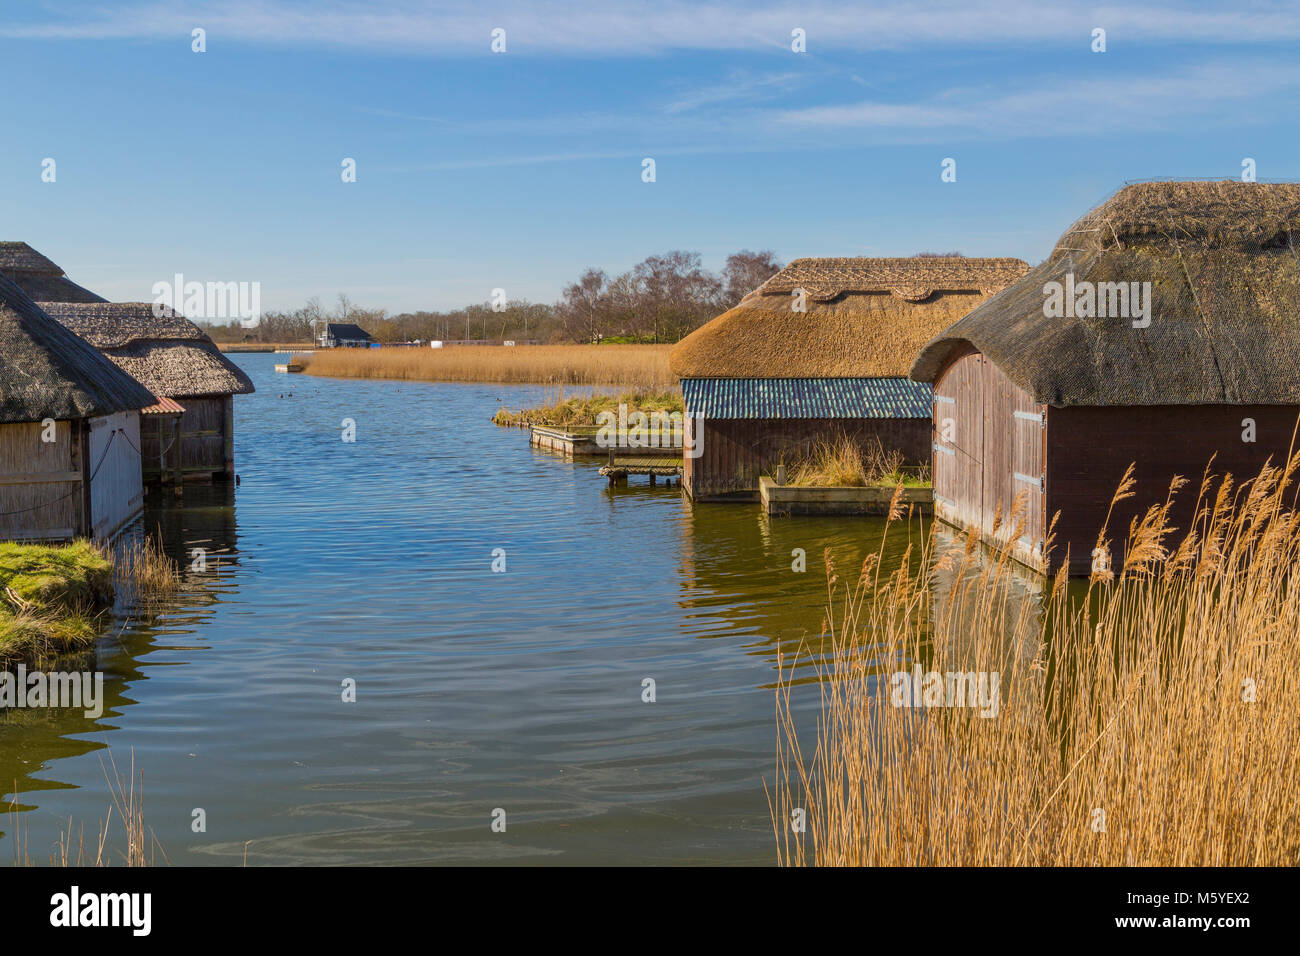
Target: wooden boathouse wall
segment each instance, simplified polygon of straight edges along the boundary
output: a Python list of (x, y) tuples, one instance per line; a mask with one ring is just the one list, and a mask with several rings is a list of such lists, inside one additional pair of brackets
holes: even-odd
[(1013, 383), (989, 359), (969, 348), (950, 360), (934, 382), (932, 474), (935, 516), (957, 527), (977, 530), (984, 541), (999, 547), (1010, 547), (1016, 559), (1038, 570), (1045, 570), (1045, 499), (1046, 409)]
[(149, 483), (234, 477), (234, 430), (233, 395), (216, 395), (179, 399), (185, 410), (179, 415), (153, 413), (140, 415), (141, 446), (144, 479)]
[(818, 442), (847, 436), (865, 447), (878, 438), (886, 449), (900, 449), (908, 464), (926, 463), (929, 458), (929, 422), (922, 418), (824, 419), (705, 419), (701, 436), (695, 433), (697, 422), (689, 414), (685, 419), (688, 447), (699, 440), (703, 442), (699, 458), (685, 456), (683, 462), (683, 489), (698, 501), (757, 501), (760, 475), (773, 473), (777, 464), (783, 461), (788, 465), (799, 455), (808, 453)]
[[(1194, 518), (1197, 494), (1208, 464), (1215, 475), (1232, 474), (1237, 483), (1255, 477), (1270, 457), (1274, 465), (1286, 462), (1300, 414), (1300, 406), (1288, 405), (1137, 406), (1051, 408), (1048, 415), (1048, 514), (1061, 513), (1056, 526), (1052, 570), (1060, 567), (1068, 547), (1071, 574), (1089, 574), (1097, 536), (1116, 489), (1130, 463), (1135, 463), (1133, 496), (1116, 504), (1108, 529), (1115, 564), (1123, 560), (1122, 548), (1132, 519), (1143, 515), (1151, 505), (1163, 503), (1175, 475), (1187, 480), (1170, 511), (1170, 521), (1177, 529), (1171, 540), (1179, 542)], [(1255, 442), (1242, 441), (1246, 418), (1255, 422)]]
[(44, 426), (40, 423), (0, 424), (0, 540), (65, 540), (80, 536), (109, 539), (141, 512), (143, 505), (138, 414), (131, 410), (85, 420), (54, 422), (54, 442), (43, 441)]
[(139, 412), (124, 411), (91, 419), (85, 432), (86, 442), (89, 492), (90, 532), (93, 537), (106, 540), (112, 537), (143, 510), (143, 491), (140, 449)]
[(182, 444), (180, 436), (180, 426), (181, 414), (150, 413), (140, 415), (142, 471), (145, 482), (149, 483), (167, 481), (181, 478), (181, 466)]
[(40, 422), (0, 424), (0, 540), (61, 540), (74, 537), (84, 530), (84, 509), (81, 422), (59, 421), (54, 424), (54, 442), (42, 441), (44, 428)]
[[(1169, 516), (1180, 538), (1194, 517), (1197, 491), (1211, 457), (1215, 474), (1231, 473), (1238, 482), (1256, 475), (1269, 457), (1276, 464), (1287, 459), (1300, 410), (1293, 405), (1175, 405), (1054, 408), (1036, 403), (989, 359), (969, 347), (949, 359), (936, 378), (934, 389), (933, 479), (935, 516), (958, 528), (976, 530), (987, 545), (1009, 549), (1017, 561), (1044, 573), (1055, 573), (1068, 558), (1070, 574), (1087, 575), (1092, 569), (1092, 554), (1115, 493), (1129, 464), (1135, 464), (1133, 496), (1116, 504), (1107, 527), (1115, 566), (1123, 561), (1123, 545), (1132, 519), (1143, 515), (1151, 505), (1163, 503), (1175, 475), (1188, 479)], [(1017, 536), (1008, 517), (1013, 507), (1019, 509), (1023, 524)], [(1242, 441), (1246, 418), (1255, 422), (1255, 442)], [(1047, 528), (1054, 534), (1049, 553), (1045, 553)]]
[(233, 397), (229, 395), (196, 396), (178, 399), (185, 408), (180, 425), (181, 451), (181, 469), (187, 479), (233, 475)]

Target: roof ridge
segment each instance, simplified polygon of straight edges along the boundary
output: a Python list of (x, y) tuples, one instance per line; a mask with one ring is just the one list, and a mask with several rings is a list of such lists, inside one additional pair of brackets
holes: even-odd
[(914, 256), (910, 257), (804, 257), (796, 259), (761, 285), (755, 293), (766, 296), (788, 294), (802, 289), (808, 297), (818, 301), (829, 301), (849, 292), (890, 293), (909, 302), (923, 301), (938, 291), (967, 291), (990, 295), (1029, 272), (1028, 263), (1014, 257)]
[(90, 344), (43, 311), (12, 279), (0, 274), (0, 367), (7, 373), (0, 378), (0, 422), (40, 421), (45, 418), (77, 419), (147, 407), (157, 398)]
[(24, 241), (12, 240), (14, 241), (0, 241), (0, 272), (29, 273), (58, 276), (67, 275), (62, 268)]

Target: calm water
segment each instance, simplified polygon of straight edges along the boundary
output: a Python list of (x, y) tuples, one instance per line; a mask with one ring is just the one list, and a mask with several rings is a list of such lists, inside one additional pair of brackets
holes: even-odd
[[(874, 519), (766, 519), (755, 505), (690, 505), (675, 488), (608, 489), (594, 462), (569, 462), (529, 448), (526, 433), (492, 426), (493, 410), (533, 403), (544, 391), (523, 387), (350, 381), (274, 374), (274, 355), (238, 356), (258, 386), (256, 395), (236, 399), (238, 489), (188, 488), (182, 502), (153, 500), (145, 519), (180, 560), (196, 547), (208, 550), (208, 572), (188, 574), (183, 600), (148, 625), (119, 623), (96, 650), (111, 705), (102, 718), (27, 712), (0, 717), (0, 793), (19, 810), (0, 819), (0, 862), (13, 859), (15, 823), (33, 860), (45, 863), (68, 820), (89, 832), (108, 814), (108, 761), (144, 772), (145, 815), (172, 864), (301, 864), (774, 862), (774, 843), (763, 783), (773, 777), (775, 653), (818, 631), (826, 602), (822, 549), (831, 546), (843, 568), (854, 568), (879, 545), (883, 525)], [(800, 690), (801, 717), (810, 722), (817, 688)], [(791, 573), (791, 550), (807, 549), (809, 573)], [(506, 809), (507, 833), (489, 829), (494, 808)], [(193, 809), (206, 811), (207, 833), (191, 832)], [(356, 680), (357, 702), (341, 701), (341, 681)], [(640, 700), (645, 677), (656, 680), (657, 702)], [(491, 572), (495, 548), (506, 549), (506, 573)], [(345, 417), (356, 421), (356, 443), (340, 440)]]

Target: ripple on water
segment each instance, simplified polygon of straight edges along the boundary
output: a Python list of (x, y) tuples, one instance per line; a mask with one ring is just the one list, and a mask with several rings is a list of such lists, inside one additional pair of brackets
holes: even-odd
[[(225, 549), (223, 574), (190, 575), (185, 606), (154, 621), (132, 624), (98, 650), (111, 708), (100, 721), (65, 714), (0, 729), (0, 778), (20, 781), (32, 856), (72, 818), (94, 825), (107, 804), (102, 745), (144, 773), (148, 819), (173, 864), (238, 863), (247, 849), (249, 863), (771, 862), (772, 840), (763, 780), (772, 774), (776, 728), (772, 692), (775, 649), (819, 630), (825, 591), (819, 555), (830, 544), (850, 568), (880, 544), (878, 521), (766, 520), (753, 505), (690, 507), (675, 488), (611, 493), (591, 462), (570, 462), (529, 448), (526, 433), (489, 424), (503, 394), (512, 407), (532, 403), (550, 390), (532, 387), (367, 382), (275, 375), (273, 355), (241, 355), (259, 391), (236, 401), (239, 490), (188, 489), (180, 506), (167, 499), (147, 513), (179, 559), (199, 540)], [(812, 570), (803, 576), (788, 571), (792, 547), (804, 547)], [(496, 806), (508, 811), (508, 834), (491, 833), (488, 818)], [(194, 807), (207, 810), (208, 834), (189, 831)], [(506, 549), (507, 573), (491, 573), (492, 549)], [(341, 702), (341, 681), (356, 680), (357, 702)], [(342, 419), (356, 421), (356, 443), (341, 441)], [(645, 677), (656, 680), (656, 703), (640, 700)]]

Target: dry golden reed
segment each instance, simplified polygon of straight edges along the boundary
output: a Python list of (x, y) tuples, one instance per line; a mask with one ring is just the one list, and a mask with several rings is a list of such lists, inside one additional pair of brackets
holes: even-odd
[(544, 346), (458, 346), (439, 349), (424, 348), (338, 349), (323, 350), (298, 357), (309, 374), (340, 377), (432, 381), (527, 383), (558, 385), (612, 385), (661, 389), (678, 384), (669, 369), (669, 345), (548, 345)]
[(149, 534), (122, 545), (116, 557), (117, 584), (120, 590), (127, 595), (129, 602), (147, 605), (165, 601), (175, 596), (182, 584), (177, 563), (167, 555), (160, 542)]
[[(114, 813), (120, 818), (124, 828), (125, 846), (117, 851), (121, 864), (130, 867), (156, 866), (158, 852), (163, 852), (164, 862), (169, 862), (154, 832), (144, 821), (143, 771), (137, 774), (132, 749), (130, 770), (124, 775), (119, 773), (113, 754), (109, 752), (110, 766), (100, 765), (104, 772), (110, 799), (107, 815), (95, 829), (92, 846), (87, 846), (84, 824), (75, 830), (70, 819), (67, 830), (61, 829), (58, 839), (57, 854), (50, 852), (49, 866), (104, 867), (112, 865), (113, 854), (109, 842)], [(22, 819), (16, 810), (16, 793), (9, 809), (14, 833), (14, 865), (19, 866), (34, 866), (37, 862), (30, 856), (28, 834), (22, 827)]]
[[(1038, 596), (1005, 554), (988, 556), (966, 535), (918, 534), (911, 524), (892, 524), (889, 534), (910, 534), (917, 551), (889, 576), (869, 561), (856, 582), (831, 583), (822, 646), (802, 652), (821, 673), (819, 706), (801, 707), (811, 686), (785, 658), (777, 694), (779, 739), (775, 784), (768, 790), (780, 863), (794, 865), (1296, 865), (1300, 858), (1300, 750), (1295, 744), (1300, 698), (1300, 518), (1295, 509), (1297, 456), (1239, 485), (1205, 472), (1198, 493), (1195, 522), (1177, 531), (1169, 526), (1169, 504), (1184, 482), (1176, 478), (1164, 503), (1153, 506), (1128, 528), (1124, 558), (1111, 572), (1071, 586), (1064, 571)], [(896, 707), (891, 674), (915, 667), (926, 673), (998, 673), (997, 714), (969, 706)], [(1002, 518), (1011, 539), (1023, 532), (1020, 504)], [(800, 743), (814, 717), (818, 726), (811, 751)], [(791, 827), (800, 809), (807, 815), (805, 833)], [(1130, 493), (1129, 475), (1115, 497)]]
[(904, 458), (898, 449), (886, 449), (878, 437), (864, 445), (845, 434), (834, 437), (818, 441), (807, 454), (797, 459), (790, 471), (787, 484), (795, 486), (842, 487), (859, 487), (879, 483), (895, 484), (902, 479)]

